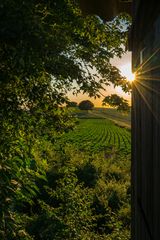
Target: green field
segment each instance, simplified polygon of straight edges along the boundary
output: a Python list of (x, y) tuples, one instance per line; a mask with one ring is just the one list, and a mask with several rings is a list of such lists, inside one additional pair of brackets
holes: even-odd
[(120, 127), (116, 125), (111, 121), (107, 119), (96, 119), (90, 118), (92, 119), (79, 119), (79, 123), (74, 131), (69, 133), (64, 137), (65, 141), (69, 142), (75, 145), (83, 151), (87, 150), (90, 151), (95, 152), (99, 152), (105, 150), (110, 147), (114, 148), (118, 151), (122, 153), (130, 153), (131, 143), (131, 141), (130, 130), (123, 127)]
[[(74, 130), (67, 133), (63, 136), (59, 145), (60, 153), (62, 148), (64, 152), (63, 160), (67, 167), (68, 166), (70, 171), (73, 169), (77, 179), (77, 183), (82, 184), (82, 190), (85, 194), (85, 197), (89, 191), (89, 196), (92, 196), (91, 211), (91, 215), (94, 219), (91, 232), (89, 232), (89, 236), (79, 239), (112, 240), (130, 240), (130, 232), (131, 210), (130, 206), (131, 196), (130, 179), (131, 137), (131, 133), (130, 129), (114, 122), (113, 120), (120, 118), (122, 122), (129, 121), (129, 116), (119, 114), (112, 109), (108, 111), (106, 109), (102, 111), (98, 108), (93, 111), (78, 111), (78, 121)], [(112, 121), (107, 118), (107, 114), (112, 115), (113, 119)], [(76, 199), (76, 205), (81, 199), (81, 198)]]

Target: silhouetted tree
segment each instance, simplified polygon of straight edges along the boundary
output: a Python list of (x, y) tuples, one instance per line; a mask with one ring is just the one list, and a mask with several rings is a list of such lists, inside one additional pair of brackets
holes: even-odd
[(79, 103), (79, 109), (84, 110), (92, 110), (94, 108), (94, 104), (89, 100), (85, 100)]
[(103, 100), (103, 106), (108, 105), (112, 107), (118, 108), (116, 109), (119, 111), (124, 112), (128, 112), (130, 111), (130, 107), (127, 100), (122, 97), (118, 96), (117, 94), (113, 94), (109, 96), (106, 96)]

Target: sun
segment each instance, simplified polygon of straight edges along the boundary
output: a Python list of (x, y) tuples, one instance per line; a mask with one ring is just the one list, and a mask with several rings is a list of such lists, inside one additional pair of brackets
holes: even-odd
[(132, 73), (128, 76), (130, 77), (127, 77), (127, 80), (131, 82), (133, 82), (135, 79), (135, 73), (130, 72)]
[(135, 73), (132, 73), (131, 68), (131, 64), (129, 63), (126, 64), (121, 66), (120, 69), (120, 70), (123, 76), (124, 75), (127, 79), (127, 80), (131, 82), (135, 80)]

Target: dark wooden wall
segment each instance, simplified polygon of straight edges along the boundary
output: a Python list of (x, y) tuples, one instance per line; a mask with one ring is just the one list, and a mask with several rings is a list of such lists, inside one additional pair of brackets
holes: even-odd
[(132, 105), (132, 240), (160, 240), (160, 1), (154, 1), (156, 0), (148, 1), (140, 0), (133, 2), (133, 9), (134, 11), (133, 16), (132, 39), (132, 55), (133, 71), (135, 71), (137, 76), (133, 84)]

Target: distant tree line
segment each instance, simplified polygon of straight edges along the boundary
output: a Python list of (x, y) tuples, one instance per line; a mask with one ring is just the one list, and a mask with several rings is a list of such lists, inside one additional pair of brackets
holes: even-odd
[(85, 101), (81, 101), (79, 104), (73, 101), (72, 103), (72, 101), (67, 103), (67, 107), (77, 107), (81, 110), (92, 110), (94, 108), (94, 104), (89, 100), (83, 100)]

